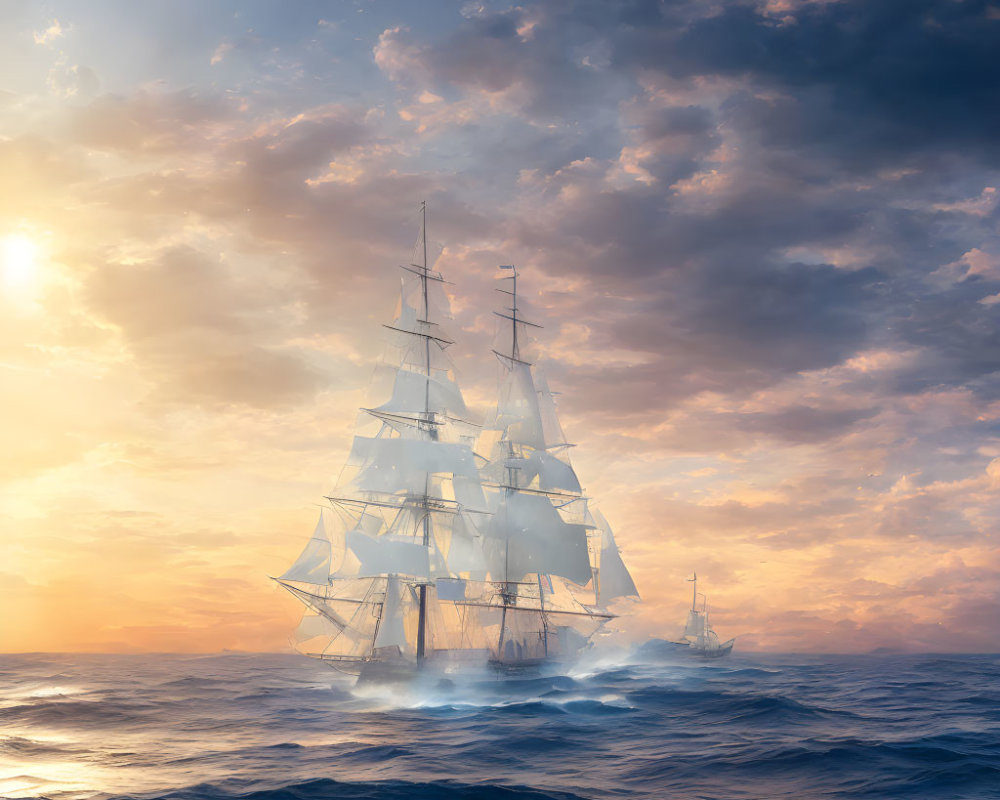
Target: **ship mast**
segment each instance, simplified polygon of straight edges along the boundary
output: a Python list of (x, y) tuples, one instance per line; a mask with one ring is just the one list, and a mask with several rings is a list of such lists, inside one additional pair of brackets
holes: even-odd
[[(509, 359), (511, 364), (526, 363), (521, 361), (518, 334), (518, 324), (541, 327), (518, 318), (517, 289), (518, 272), (515, 265), (500, 265), (501, 270), (510, 270), (511, 290), (497, 289), (511, 297), (510, 315), (496, 312), (498, 316), (511, 320), (511, 347)], [(503, 582), (501, 591), (502, 611), (498, 649), (498, 657), (503, 660), (503, 648), (506, 631), (506, 621), (508, 609), (516, 604), (517, 584), (509, 582), (509, 553), (510, 545), (508, 537), (505, 547), (504, 569)], [(519, 454), (515, 451), (515, 441), (507, 439), (506, 485), (503, 490), (505, 502), (509, 502), (511, 495), (519, 490), (517, 479), (517, 469), (512, 462)], [(539, 602), (542, 624), (542, 642), (544, 655), (548, 658), (548, 623), (545, 613), (544, 595), (541, 571), (536, 574), (539, 593)]]
[[(506, 621), (508, 609), (512, 604), (513, 599), (511, 585), (508, 580), (509, 558), (509, 538), (505, 545), (505, 551), (503, 585), (501, 590), (502, 610), (498, 648), (498, 657), (503, 660), (503, 649), (506, 630)], [(512, 296), (511, 311), (512, 334), (511, 345), (511, 360), (517, 360), (519, 351), (517, 337), (517, 271), (515, 265), (502, 265), (500, 269), (511, 270), (512, 290), (508, 293)], [(508, 439), (507, 444), (507, 451), (508, 463), (506, 469), (506, 485), (504, 489), (505, 501), (513, 491), (515, 476), (515, 470), (511, 463), (514, 455), (514, 443)]]
[[(426, 201), (422, 201), (421, 206), (422, 270), (420, 275), (423, 304), (424, 321), (429, 321), (428, 275), (426, 224)], [(419, 604), (416, 657), (419, 666), (423, 661), (425, 656), (426, 602), (426, 582), (419, 585)], [(424, 415), (430, 437), (435, 439), (436, 429), (432, 422), (429, 397), (431, 368), (430, 353), (430, 338), (425, 338), (425, 374), (428, 378), (425, 391)], [(428, 547), (430, 540), (430, 514), (429, 507), (430, 485), (430, 473), (426, 473), (423, 501), (422, 539), (424, 547)]]

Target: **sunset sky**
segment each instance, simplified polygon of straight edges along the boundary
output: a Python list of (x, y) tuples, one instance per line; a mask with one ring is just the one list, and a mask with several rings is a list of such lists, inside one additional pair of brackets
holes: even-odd
[(268, 581), (296, 557), (343, 463), (399, 287), (397, 264), (410, 261), (422, 199), (453, 303), (461, 385), (476, 413), (486, 413), (496, 384), (491, 350), (497, 264), (518, 264), (544, 362), (584, 486), (608, 516), (644, 601), (622, 625), (630, 639), (678, 635), (696, 569), (718, 632), (745, 651), (1000, 650), (1000, 196), (1000, 4), (970, 0), (761, 0), (757, 2), (195, 2), (55, 2), (5, 2), (0, 25), (0, 651), (194, 651), (286, 649), (300, 606)]

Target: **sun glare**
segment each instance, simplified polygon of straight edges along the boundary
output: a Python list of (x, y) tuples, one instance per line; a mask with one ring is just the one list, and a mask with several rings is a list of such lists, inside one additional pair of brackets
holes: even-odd
[(22, 235), (10, 235), (4, 239), (2, 248), (3, 270), (5, 282), (12, 286), (21, 286), (29, 282), (35, 272), (38, 252), (38, 247), (31, 239)]

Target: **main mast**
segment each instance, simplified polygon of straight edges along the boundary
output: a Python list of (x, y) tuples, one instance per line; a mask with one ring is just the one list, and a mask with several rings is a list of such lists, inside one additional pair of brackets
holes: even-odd
[[(426, 224), (426, 200), (421, 205), (422, 229), (422, 265), (421, 280), (424, 320), (429, 322), (428, 276)], [(425, 657), (426, 601), (426, 582), (419, 585), (419, 605), (416, 656), (419, 665)], [(425, 338), (425, 373), (427, 377), (424, 404), (424, 414), (430, 438), (435, 438), (435, 426), (431, 424), (430, 389), (431, 362), (430, 357), (430, 338)], [(428, 547), (430, 540), (430, 513), (429, 506), (430, 484), (430, 473), (427, 472), (425, 479), (423, 502), (423, 546)]]

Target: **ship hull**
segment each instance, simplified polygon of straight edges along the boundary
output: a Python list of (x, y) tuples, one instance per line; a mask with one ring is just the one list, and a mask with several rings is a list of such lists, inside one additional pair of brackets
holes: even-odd
[(358, 684), (377, 684), (406, 683), (433, 678), (441, 678), (446, 679), (450, 676), (482, 669), (488, 662), (488, 651), (476, 649), (448, 650), (433, 651), (421, 662), (405, 659), (372, 659), (361, 664), (358, 674)]
[(560, 662), (547, 659), (528, 659), (517, 661), (506, 661), (491, 659), (488, 663), (489, 668), (500, 678), (506, 678), (515, 679), (525, 677), (537, 677), (544, 669), (558, 666)]
[(732, 639), (717, 647), (701, 648), (687, 642), (678, 642), (655, 639), (647, 642), (638, 649), (638, 656), (656, 659), (688, 658), (692, 656), (711, 659), (721, 658), (730, 655), (736, 639)]
[(660, 639), (653, 639), (646, 642), (639, 648), (637, 652), (640, 657), (656, 659), (687, 657), (691, 648), (687, 642), (678, 642)]
[(403, 684), (433, 678), (445, 679), (463, 674), (473, 675), (484, 667), (500, 679), (512, 679), (536, 677), (544, 671), (558, 667), (562, 662), (552, 659), (525, 659), (514, 661), (506, 661), (484, 658), (477, 650), (464, 653), (450, 652), (429, 657), (421, 664), (403, 659), (397, 660), (372, 660), (361, 663), (356, 671), (358, 685), (371, 684)]
[(357, 678), (358, 685), (371, 684), (388, 684), (409, 683), (415, 680), (421, 673), (415, 662), (369, 661), (362, 665)]
[(712, 659), (720, 658), (728, 656), (732, 651), (735, 640), (732, 639), (716, 648), (708, 648), (700, 649), (693, 646), (690, 649), (692, 653), (700, 657)]

